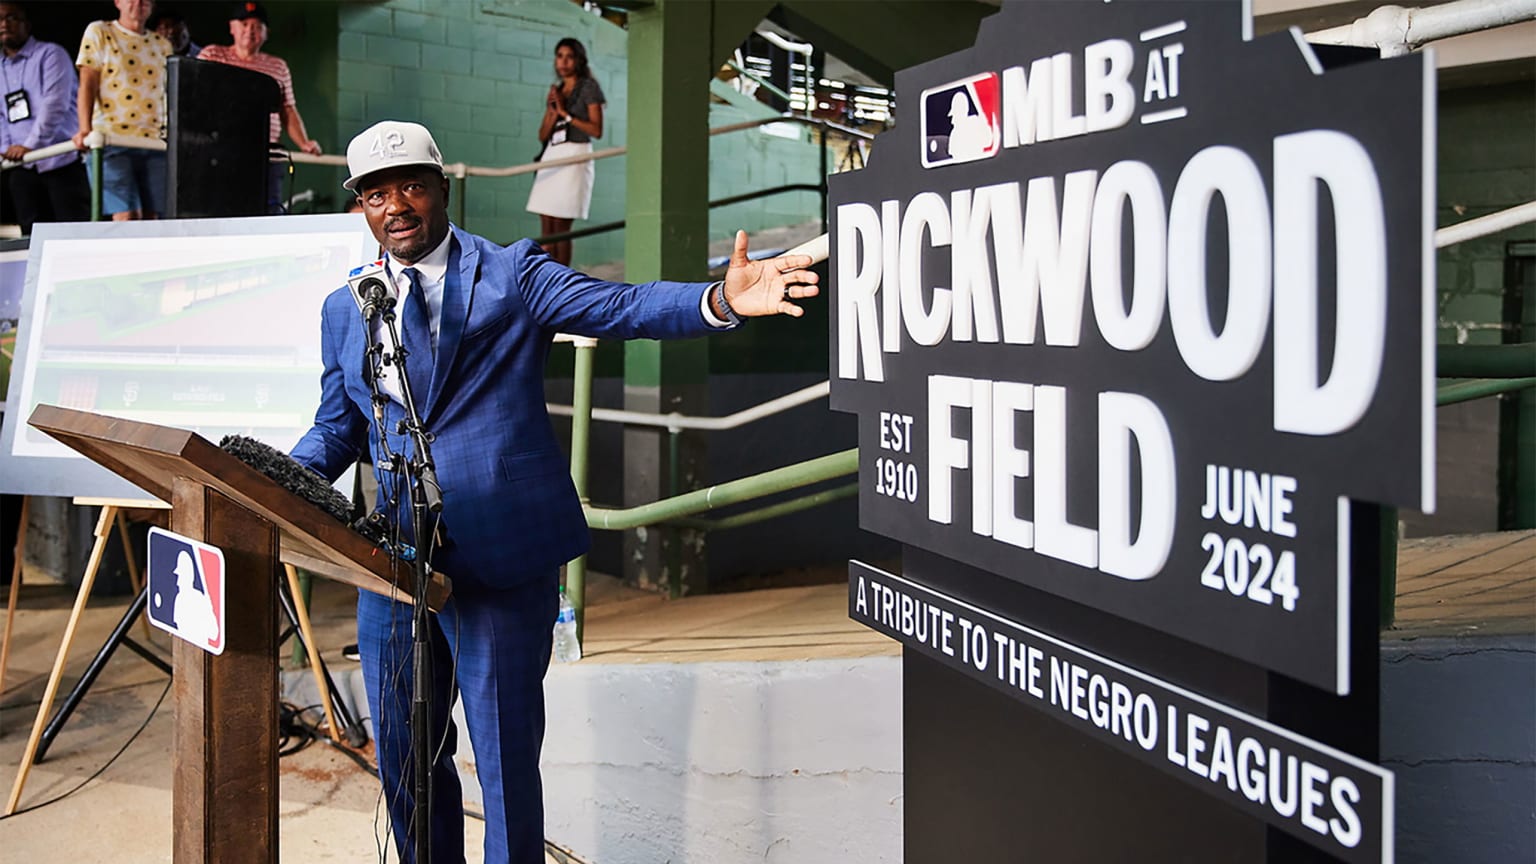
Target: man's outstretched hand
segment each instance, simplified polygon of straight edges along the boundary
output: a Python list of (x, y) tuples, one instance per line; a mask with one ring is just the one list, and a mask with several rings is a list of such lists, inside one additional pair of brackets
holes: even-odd
[(747, 234), (738, 230), (724, 283), (725, 298), (737, 316), (750, 317), (783, 314), (800, 318), (805, 310), (791, 301), (818, 296), (819, 275), (807, 269), (813, 263), (809, 255), (786, 255), (760, 261), (748, 260)]

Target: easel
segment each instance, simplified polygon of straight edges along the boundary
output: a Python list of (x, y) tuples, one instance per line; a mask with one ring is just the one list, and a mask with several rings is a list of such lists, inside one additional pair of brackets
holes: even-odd
[[(150, 634), (147, 616), (143, 616), (147, 587), (138, 567), (127, 530), (128, 511), (138, 511), (148, 517), (140, 521), (164, 523), (171, 507), (157, 500), (136, 500), (75, 498), (75, 505), (102, 507), (94, 533), (95, 539), (77, 596), (35, 718), (4, 813), (8, 816), (17, 809), (31, 766), (42, 758), (60, 728), (121, 641), (156, 666), (170, 672), (170, 666), (125, 635), (133, 618), (140, 618), (146, 637)], [(119, 533), (136, 598), (116, 630), (112, 633), (53, 721), (48, 720), (61, 681), (77, 627), (91, 592), (114, 525)], [(282, 599), (290, 617), (294, 620), (307, 653), (332, 739), (343, 744), (343, 730), (337, 722), (328, 672), (321, 661), (310, 624), (306, 603), (299, 591), (296, 567), (285, 563), (290, 594)], [(22, 542), (19, 538), (16, 568), (10, 594), (4, 647), (0, 647), (0, 679), (3, 679), (4, 659), (9, 650), (11, 626), (19, 590)], [(354, 745), (360, 744), (352, 733), (357, 725), (347, 713), (346, 732)]]
[(17, 606), (22, 575), (29, 511), (30, 498), (23, 496), (17, 538), (14, 550), (13, 569), (7, 609), (4, 635), (0, 639), (0, 694), (4, 694), (4, 681), (13, 633), (15, 611)]
[[(100, 499), (75, 498), (73, 503), (83, 506), (103, 506), (102, 512), (96, 528), (91, 563), (87, 566), (86, 577), (93, 584), (99, 562), (105, 551), (107, 524), (116, 524), (124, 550), (131, 583), (136, 593), (143, 590), (142, 577), (132, 551), (127, 530), (127, 514), (120, 508), (128, 506), (143, 509), (163, 509), (158, 502), (117, 502)], [(19, 602), (20, 587), (24, 570), (23, 564), (29, 515), (30, 496), (23, 496), (22, 501), (19, 528), (15, 547), (12, 579), (6, 613), (6, 628), (0, 647), (0, 693), (4, 692), (4, 681), (13, 633), (15, 611)], [(141, 623), (145, 641), (153, 642), (151, 630), (146, 619)], [(71, 623), (75, 622), (76, 616), (72, 614)]]

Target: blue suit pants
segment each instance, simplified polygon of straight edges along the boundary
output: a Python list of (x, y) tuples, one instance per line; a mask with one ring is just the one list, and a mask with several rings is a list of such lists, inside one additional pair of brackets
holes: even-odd
[[(433, 864), (461, 864), (464, 860), (464, 821), (461, 786), (453, 760), (459, 737), (450, 712), (455, 695), (461, 696), (483, 792), (486, 822), (485, 862), (540, 864), (544, 861), (542, 790), (539, 761), (545, 722), (542, 680), (551, 657), (552, 631), (558, 606), (557, 573), (547, 573), (504, 590), (456, 591), (439, 614), (430, 616), (433, 684), (431, 738), (434, 751), (431, 824)], [(412, 692), (412, 607), (366, 591), (358, 592), (358, 639), (382, 783), (396, 845), (405, 864), (414, 863), (412, 826), (413, 798), (410, 719)]]

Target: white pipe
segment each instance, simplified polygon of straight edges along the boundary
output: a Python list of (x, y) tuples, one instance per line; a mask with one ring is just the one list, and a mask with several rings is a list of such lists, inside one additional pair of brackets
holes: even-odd
[(596, 338), (562, 333), (556, 335), (552, 341), (556, 343), (569, 343), (578, 348), (595, 348), (598, 342)]
[[(166, 142), (157, 138), (112, 134), (93, 130), (86, 138), (85, 143), (87, 150), (110, 146), (159, 151), (164, 151), (168, 148)], [(0, 160), (0, 166), (6, 169), (77, 151), (72, 140), (66, 140), (30, 151), (20, 161)]]
[(813, 45), (808, 43), (799, 43), (793, 42), (772, 31), (758, 30), (758, 35), (785, 51), (804, 55), (808, 57), (813, 53), (814, 49)]
[(1416, 8), (1386, 5), (1349, 24), (1307, 34), (1307, 40), (1315, 43), (1377, 48), (1383, 57), (1400, 56), (1432, 41), (1536, 19), (1536, 0), (1458, 0), (1444, 5)]
[(94, 149), (98, 146), (97, 141), (101, 142), (99, 146), (110, 146), (166, 152), (168, 146), (165, 139), (109, 133), (94, 131), (86, 138), (85, 142), (88, 148)]
[[(671, 431), (695, 430), (716, 431), (733, 429), (820, 399), (828, 395), (830, 388), (827, 380), (723, 417), (695, 417), (676, 413), (658, 414), (622, 410), (593, 408), (592, 420), (667, 428)], [(550, 414), (572, 416), (574, 410), (570, 405), (546, 404)]]
[(20, 161), (0, 160), (0, 164), (5, 170), (21, 165), (31, 164), (38, 161), (73, 152), (77, 152), (71, 140), (32, 150), (25, 154)]
[(1442, 248), (1469, 240), (1499, 232), (1514, 227), (1536, 221), (1536, 200), (1527, 203), (1442, 228), (1436, 231), (1434, 239), (1436, 248)]
[(828, 234), (824, 233), (813, 239), (805, 242), (787, 251), (784, 255), (809, 255), (812, 259), (812, 264), (821, 263), (829, 258), (829, 245)]
[[(813, 265), (826, 260), (828, 256), (828, 234), (822, 234), (787, 251), (783, 255), (810, 255)], [(570, 343), (579, 348), (595, 348), (599, 340), (589, 337), (566, 334), (557, 334), (554, 338), (554, 343)], [(570, 414), (569, 406), (551, 406), (551, 410), (557, 413)], [(669, 417), (676, 415), (638, 415), (636, 416)]]

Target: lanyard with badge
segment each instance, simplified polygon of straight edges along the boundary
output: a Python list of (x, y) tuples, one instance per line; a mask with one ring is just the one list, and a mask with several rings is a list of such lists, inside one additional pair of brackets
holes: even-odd
[(6, 114), (8, 122), (15, 123), (31, 119), (30, 103), (25, 89), (19, 88), (12, 90), (9, 83), (9, 72), (4, 72)]

